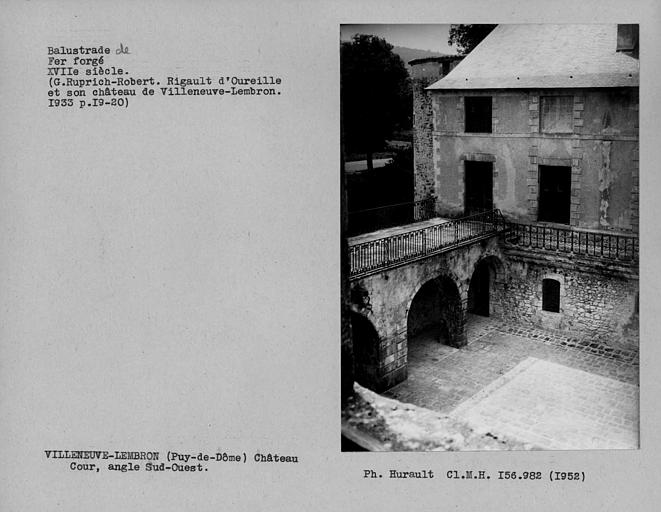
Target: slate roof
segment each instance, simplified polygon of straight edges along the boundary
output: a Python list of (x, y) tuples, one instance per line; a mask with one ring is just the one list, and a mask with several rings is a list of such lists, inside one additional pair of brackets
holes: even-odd
[(498, 26), (462, 61), (446, 76), (430, 86), (429, 90), (465, 89), (558, 88), (639, 86), (639, 60), (616, 50), (617, 38), (617, 25), (539, 24), (513, 25), (505, 24)]

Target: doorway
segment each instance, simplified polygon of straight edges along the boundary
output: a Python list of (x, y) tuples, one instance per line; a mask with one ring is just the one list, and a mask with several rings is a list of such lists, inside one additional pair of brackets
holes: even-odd
[(465, 214), (470, 215), (485, 211), (489, 211), (493, 209), (493, 162), (473, 161), (464, 161), (465, 169)]

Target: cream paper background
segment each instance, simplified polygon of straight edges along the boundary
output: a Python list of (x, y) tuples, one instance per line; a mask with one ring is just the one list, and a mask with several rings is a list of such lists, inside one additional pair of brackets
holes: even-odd
[[(661, 11), (654, 1), (450, 2), (426, 0), (399, 2), (192, 1), (118, 2), (2, 1), (0, 11), (0, 511), (439, 510), (655, 510), (659, 499), (659, 280), (659, 71)], [(641, 321), (641, 450), (519, 453), (425, 453), (341, 454), (339, 448), (339, 29), (341, 23), (641, 22)], [(126, 65), (133, 75), (278, 75), (284, 79), (283, 95), (273, 98), (137, 98), (129, 109), (46, 109), (47, 45), (117, 45), (130, 47)], [(64, 462), (45, 460), (45, 449), (167, 450), (297, 454), (299, 465), (217, 464), (204, 474), (72, 472)], [(443, 474), (449, 470), (542, 470), (544, 481), (450, 481)], [(439, 478), (424, 481), (362, 480), (363, 468), (379, 471), (433, 469)], [(549, 483), (546, 476), (551, 469), (586, 472), (586, 483)]]

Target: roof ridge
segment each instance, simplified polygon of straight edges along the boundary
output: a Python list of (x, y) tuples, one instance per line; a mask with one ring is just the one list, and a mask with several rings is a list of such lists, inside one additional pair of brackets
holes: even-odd
[(523, 24), (517, 25), (500, 24), (447, 75), (432, 85), (427, 89), (471, 89), (585, 87), (637, 87), (639, 83), (639, 63), (636, 58), (615, 51), (617, 40), (617, 25), (589, 24)]

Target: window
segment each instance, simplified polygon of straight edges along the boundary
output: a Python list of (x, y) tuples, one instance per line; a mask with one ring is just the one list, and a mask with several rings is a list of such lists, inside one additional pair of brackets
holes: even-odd
[(565, 224), (570, 224), (571, 171), (571, 167), (561, 166), (549, 166), (539, 165), (539, 190), (538, 221)]
[(540, 131), (544, 133), (569, 133), (573, 132), (573, 96), (546, 96), (540, 98), (541, 109), (540, 120)]
[(558, 313), (560, 309), (560, 282), (554, 279), (543, 279), (542, 288), (542, 309), (546, 311)]
[(629, 51), (633, 51), (637, 48), (639, 33), (639, 26), (636, 24), (618, 24), (617, 31), (617, 46), (616, 51), (621, 51), (625, 52)]
[(492, 133), (492, 97), (464, 97), (465, 113), (465, 132), (472, 133)]
[(452, 64), (448, 61), (444, 61), (442, 64), (442, 76), (443, 76), (447, 75), (450, 71), (450, 64)]

